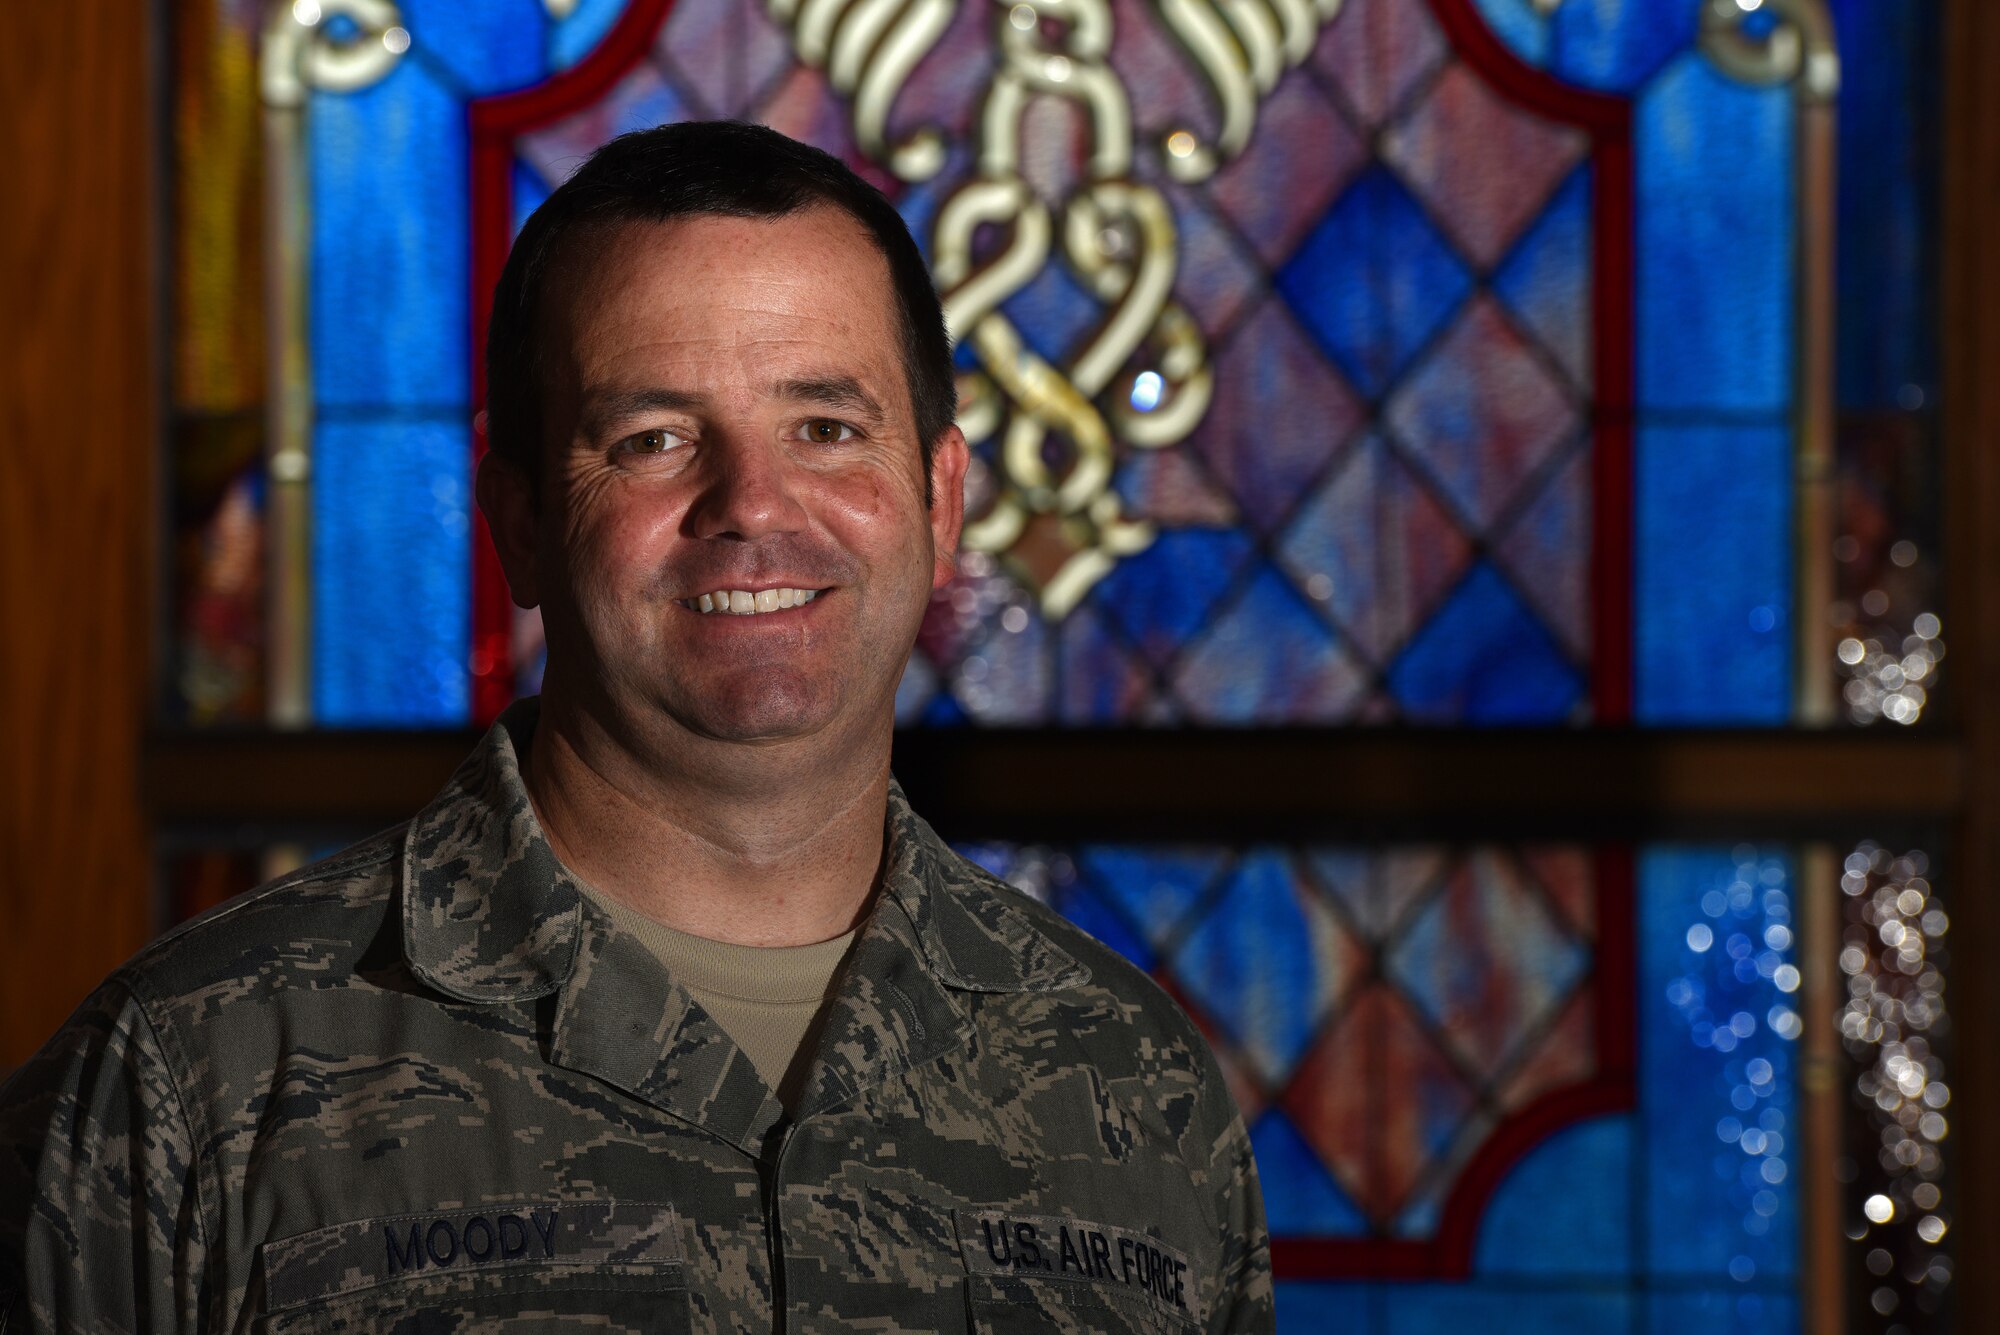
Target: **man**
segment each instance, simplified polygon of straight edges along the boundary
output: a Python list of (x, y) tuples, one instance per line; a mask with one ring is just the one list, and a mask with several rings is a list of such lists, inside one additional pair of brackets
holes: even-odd
[(543, 607), (549, 650), (543, 697), (513, 707), (415, 821), (238, 900), (149, 948), (111, 979), (0, 1097), (0, 1247), (22, 1325), (91, 1331), (618, 1330), (1262, 1330), (1272, 1325), (1268, 1251), (1250, 1145), (1213, 1057), (1166, 997), (1109, 950), (951, 853), (910, 809), (889, 775), (894, 692), (931, 591), (951, 575), (966, 464), (940, 310), (915, 246), (886, 201), (830, 157), (753, 126), (704, 124), (630, 135), (601, 150), (528, 221), (500, 284), (488, 343), (492, 438), (477, 490), (518, 602)]

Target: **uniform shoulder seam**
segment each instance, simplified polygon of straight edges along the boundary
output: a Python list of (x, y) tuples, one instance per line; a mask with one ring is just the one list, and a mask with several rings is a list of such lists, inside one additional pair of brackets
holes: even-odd
[(205, 1272), (212, 1256), (212, 1240), (216, 1234), (215, 1218), (220, 1218), (220, 1183), (213, 1180), (213, 1165), (207, 1148), (211, 1139), (205, 1126), (198, 1125), (184, 1087), (182, 1072), (189, 1065), (187, 1056), (168, 1029), (162, 1026), (153, 1011), (159, 1000), (138, 976), (122, 968), (110, 980), (125, 991), (158, 1052), (183, 1126), (188, 1136), (189, 1154), (194, 1171), (196, 1199), (195, 1215), (202, 1255), (201, 1270)]
[[(1207, 1041), (1176, 999), (1147, 972), (1053, 908), (953, 850), (984, 887), (1001, 898), (1008, 908), (1026, 918), (1034, 929), (1050, 937), (1059, 948), (1076, 958), (1089, 970), (1089, 979), (1075, 986), (1120, 990), (1121, 983), (1129, 991), (1128, 979), (1135, 979), (1145, 988), (1141, 995), (1151, 1003), (1148, 1011), (1162, 1016), (1164, 1024), (1177, 1028), (1180, 1037), (1207, 1049)], [(1195, 1063), (1205, 1084), (1206, 1062)]]
[(126, 966), (128, 970), (188, 932), (231, 919), (278, 893), (317, 881), (330, 879), (395, 861), (399, 844), (388, 837), (400, 831), (400, 826), (363, 840), (356, 846), (366, 852), (346, 851), (297, 869), (243, 893), (230, 902), (179, 925), (158, 937), (136, 959)]

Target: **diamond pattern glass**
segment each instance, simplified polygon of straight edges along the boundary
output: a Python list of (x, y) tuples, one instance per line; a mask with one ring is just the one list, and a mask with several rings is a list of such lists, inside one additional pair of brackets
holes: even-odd
[[(1589, 613), (1591, 415), (1590, 252), (1594, 191), (1585, 132), (1520, 107), (1459, 55), (1425, 4), (1349, 0), (1304, 60), (1258, 95), (1256, 134), (1206, 181), (1170, 181), (1154, 155), (1136, 167), (1171, 202), (1177, 234), (1174, 293), (1202, 328), (1214, 384), (1208, 407), (1185, 440), (1161, 450), (1121, 448), (1112, 483), (1128, 513), (1153, 533), (1060, 618), (1028, 602), (1005, 561), (967, 553), (964, 573), (936, 597), (898, 701), (898, 719), (917, 725), (1566, 721), (1589, 709), (1593, 629)], [(956, 142), (937, 179), (903, 184), (857, 150), (848, 105), (759, 6), (680, 0), (644, 58), (601, 99), (519, 144), (531, 188), (546, 189), (612, 133), (681, 116), (735, 115), (764, 121), (839, 155), (890, 192), (926, 247), (939, 200), (974, 169), (966, 149), (1002, 15), (963, 6), (899, 91), (889, 119), (892, 137), (934, 124)], [(1212, 134), (1218, 126), (1201, 66), (1145, 4), (1116, 0), (1109, 62), (1130, 96), (1136, 136), (1151, 143), (1178, 126)], [(1101, 302), (1057, 254), (1000, 308), (1039, 356), (1060, 365), (1102, 324)], [(1022, 175), (1054, 203), (1074, 186), (1088, 142), (1070, 103), (1041, 98), (1023, 113)], [(1488, 651), (1525, 675), (1483, 668)], [(985, 479), (972, 488), (975, 513), (992, 490)], [(516, 643), (538, 643), (531, 615)]]

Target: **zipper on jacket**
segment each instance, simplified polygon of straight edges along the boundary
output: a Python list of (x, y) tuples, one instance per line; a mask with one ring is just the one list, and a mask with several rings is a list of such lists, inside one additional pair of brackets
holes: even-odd
[(784, 1129), (765, 1182), (764, 1200), (772, 1299), (772, 1335), (782, 1335), (788, 1328), (788, 1293), (784, 1269), (785, 1259), (781, 1217), (779, 1209), (779, 1187), (783, 1177), (785, 1157), (797, 1129), (797, 1123), (792, 1123)]

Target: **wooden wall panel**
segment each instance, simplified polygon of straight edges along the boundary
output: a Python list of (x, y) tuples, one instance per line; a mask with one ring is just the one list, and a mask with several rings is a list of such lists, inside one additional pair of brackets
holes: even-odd
[(0, 506), (0, 1067), (16, 1064), (46, 1037), (98, 980), (144, 940), (150, 921), (149, 859), (138, 785), (138, 755), (148, 700), (150, 591), (158, 442), (153, 240), (155, 100), (150, 59), (152, 6), (124, 3), (0, 4), (0, 158), (10, 175), (0, 217)]
[(1957, 1061), (1950, 1112), (1953, 1134), (1945, 1144), (1955, 1176), (1958, 1328), (1965, 1331), (2000, 1329), (2000, 968), (2000, 752), (2000, 253), (1993, 238), (2000, 216), (2000, 11), (1990, 0), (1954, 0), (1947, 6), (1943, 287), (1945, 364), (1947, 623), (1956, 720), (1966, 739), (1967, 792), (1954, 881), (1949, 1004), (1956, 1020)]

